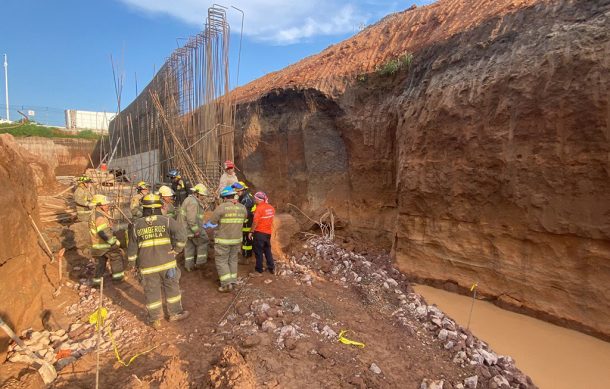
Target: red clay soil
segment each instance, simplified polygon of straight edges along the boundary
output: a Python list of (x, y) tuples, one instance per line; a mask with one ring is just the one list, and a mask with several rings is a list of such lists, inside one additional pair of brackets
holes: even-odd
[(505, 14), (544, 1), (536, 0), (440, 0), (430, 5), (407, 10), (389, 15), (377, 23), (365, 29), (351, 38), (329, 47), (318, 54), (313, 55), (279, 71), (270, 73), (234, 91), (233, 96), (238, 103), (254, 100), (272, 90), (294, 88), (299, 89), (314, 88), (334, 96), (343, 92), (347, 83), (351, 82), (359, 75), (373, 72), (381, 65), (405, 53), (411, 53), (465, 31), (492, 17), (501, 17)]

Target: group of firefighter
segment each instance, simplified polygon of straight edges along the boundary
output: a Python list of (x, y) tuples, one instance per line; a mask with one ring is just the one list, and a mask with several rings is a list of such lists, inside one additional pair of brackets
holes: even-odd
[[(96, 271), (92, 282), (94, 286), (101, 284), (109, 262), (113, 281), (119, 283), (125, 279), (125, 270), (134, 268), (143, 286), (149, 323), (156, 329), (160, 328), (164, 316), (163, 303), (164, 299), (169, 321), (178, 321), (189, 317), (189, 312), (183, 309), (179, 282), (181, 274), (176, 258), (179, 253), (184, 252), (184, 268), (188, 273), (207, 264), (208, 255), (209, 233), (214, 235), (215, 263), (220, 283), (218, 290), (222, 292), (230, 292), (237, 286), (239, 251), (245, 264), (254, 253), (256, 260), (254, 276), (264, 273), (263, 258), (266, 263), (266, 271), (274, 274), (275, 268), (270, 241), (275, 210), (268, 202), (268, 197), (264, 192), (250, 193), (247, 185), (242, 181), (238, 181), (233, 161), (226, 161), (218, 189), (213, 193), (202, 183), (190, 186), (177, 169), (170, 170), (168, 176), (171, 181), (171, 186), (164, 185), (153, 191), (150, 184), (142, 181), (135, 184), (136, 193), (130, 201), (131, 218), (127, 229), (121, 228), (111, 212), (111, 202), (105, 195), (93, 193), (92, 180), (86, 176), (80, 177), (74, 195), (79, 221), (88, 221), (91, 240), (91, 254), (96, 262)], [(126, 242), (127, 262), (120, 241)], [(214, 208), (210, 218), (206, 221), (206, 211)]]

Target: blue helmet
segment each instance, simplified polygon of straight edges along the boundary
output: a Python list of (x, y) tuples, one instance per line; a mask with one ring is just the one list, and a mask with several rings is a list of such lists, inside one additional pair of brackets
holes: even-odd
[(226, 186), (226, 187), (222, 189), (220, 193), (220, 197), (224, 198), (229, 197), (236, 195), (235, 189), (231, 186)]
[(179, 170), (177, 169), (172, 169), (168, 172), (167, 176), (171, 178), (177, 177), (181, 175)]
[(240, 182), (235, 182), (230, 186), (236, 190), (244, 190), (245, 188), (245, 186)]

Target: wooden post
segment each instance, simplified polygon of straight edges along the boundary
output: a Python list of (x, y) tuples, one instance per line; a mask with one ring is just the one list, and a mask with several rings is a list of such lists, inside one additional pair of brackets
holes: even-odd
[(97, 322), (97, 343), (96, 347), (97, 351), (96, 360), (96, 384), (95, 388), (99, 389), (99, 379), (100, 357), (101, 333), (102, 326), (103, 320), (102, 316), (103, 298), (103, 292), (104, 278), (102, 274), (100, 285), (100, 291), (98, 307)]

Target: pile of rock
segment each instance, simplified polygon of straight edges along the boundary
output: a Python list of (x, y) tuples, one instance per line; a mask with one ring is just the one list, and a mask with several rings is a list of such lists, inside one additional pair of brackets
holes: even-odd
[[(372, 258), (350, 252), (323, 238), (312, 238), (303, 247), (303, 252), (296, 255), (292, 255), (288, 264), (279, 274), (296, 278), (297, 282), (310, 283), (318, 276), (325, 277), (347, 287), (351, 285), (359, 288), (366, 300), (384, 310), (390, 310), (391, 314), (410, 334), (420, 338), (423, 344), (438, 343), (440, 347), (454, 353), (453, 362), (462, 366), (471, 365), (476, 367), (476, 375), (454, 384), (440, 380), (424, 380), (421, 385), (422, 389), (443, 388), (475, 388), (479, 386), (494, 388), (531, 388), (535, 387), (530, 378), (517, 369), (511, 357), (498, 355), (484, 342), (478, 339), (433, 305), (427, 305), (421, 296), (413, 292), (406, 281), (405, 276), (392, 266), (390, 257), (379, 256)], [(317, 332), (326, 335), (332, 334), (327, 329)]]
[[(48, 331), (34, 331), (30, 329), (23, 331), (21, 336), (26, 346), (38, 356), (54, 364), (58, 371), (85, 355), (97, 349), (97, 336), (95, 332), (95, 327), (87, 322), (89, 315), (96, 311), (99, 303), (99, 294), (97, 290), (85, 284), (87, 280), (82, 280), (82, 283), (76, 284), (67, 281), (64, 286), (75, 290), (80, 298), (79, 302), (68, 306), (65, 310), (66, 315), (74, 317), (74, 322), (67, 328), (52, 332)], [(100, 350), (104, 352), (112, 351), (113, 346), (110, 336), (110, 330), (118, 347), (125, 348), (129, 347), (147, 329), (135, 328), (141, 325), (120, 308), (115, 308), (109, 299), (104, 298), (104, 307), (108, 310), (101, 339)], [(25, 351), (15, 344), (11, 344), (9, 348), (8, 361), (32, 364), (32, 358), (27, 355)]]

